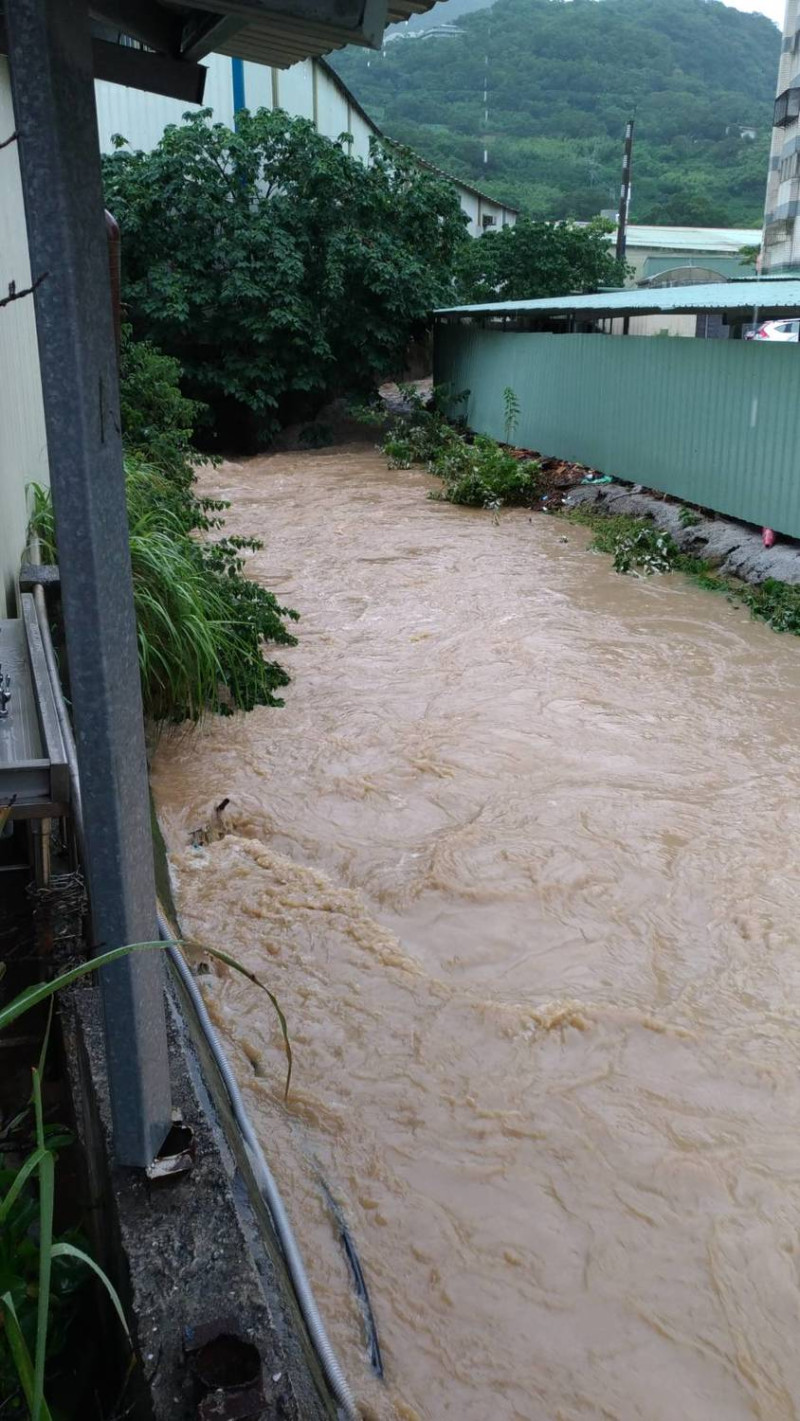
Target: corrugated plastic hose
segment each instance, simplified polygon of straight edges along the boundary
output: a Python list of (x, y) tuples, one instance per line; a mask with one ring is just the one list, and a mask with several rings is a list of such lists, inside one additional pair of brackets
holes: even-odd
[[(190, 997), (201, 1028), (227, 1090), (236, 1122), (248, 1151), (256, 1183), (267, 1205), (283, 1251), (304, 1320), (327, 1381), (347, 1421), (357, 1421), (359, 1413), (323, 1323), (282, 1198), (246, 1111), (237, 1082), (211, 1022), (202, 994), (189, 967), (178, 948), (173, 944), (166, 948), (171, 961)], [(159, 935), (169, 941), (172, 936), (160, 912), (158, 917)]]
[[(358, 1421), (359, 1413), (319, 1311), (284, 1203), (248, 1116), (238, 1084), (210, 1019), (203, 996), (160, 911), (158, 911), (159, 936), (170, 945), (165, 950), (190, 999), (200, 1027), (226, 1089), (236, 1123), (246, 1147), (257, 1185), (268, 1208), (283, 1252), (304, 1321), (324, 1374), (345, 1421)], [(46, 660), (51, 681), (70, 774), (73, 818), (79, 849), (83, 847), (83, 817), (80, 780), (74, 736), (62, 689), (48, 622), (43, 586), (34, 584), (34, 599)], [(38, 561), (38, 540), (32, 540), (32, 560)]]

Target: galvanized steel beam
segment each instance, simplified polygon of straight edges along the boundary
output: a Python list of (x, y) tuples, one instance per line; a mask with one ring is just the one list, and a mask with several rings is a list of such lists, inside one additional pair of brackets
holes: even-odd
[[(57, 527), (70, 680), (85, 818), (85, 862), (96, 949), (157, 938), (153, 856), (121, 443), (119, 402), (93, 81), (92, 54), (87, 0), (6, 0), (10, 64), (32, 272), (36, 281), (35, 303), (50, 470)], [(171, 1112), (161, 954), (149, 953), (130, 957), (101, 972), (116, 1153), (121, 1164), (149, 1165), (167, 1135)]]

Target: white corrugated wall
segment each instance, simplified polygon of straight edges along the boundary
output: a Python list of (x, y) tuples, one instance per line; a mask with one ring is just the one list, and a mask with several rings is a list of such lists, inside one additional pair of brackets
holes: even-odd
[[(184, 112), (196, 110), (199, 106), (103, 81), (95, 81), (95, 91), (101, 152), (107, 152), (113, 149), (112, 138), (116, 133), (126, 138), (132, 148), (148, 151), (156, 146), (168, 124), (179, 123)], [(230, 58), (212, 54), (205, 63), (208, 69), (203, 107), (213, 108), (214, 118), (231, 126), (233, 119), (233, 95)]]
[[(244, 63), (245, 100), (248, 108), (283, 108), (289, 115), (312, 120), (320, 133), (332, 140), (349, 131), (353, 139), (350, 152), (365, 163), (369, 158), (370, 139), (378, 130), (350, 101), (326, 66), (307, 59), (283, 71), (249, 62)], [(196, 106), (100, 81), (96, 83), (96, 91), (101, 151), (111, 151), (113, 134), (122, 134), (134, 149), (148, 150), (156, 146), (167, 123), (179, 123), (182, 113)], [(215, 119), (232, 125), (234, 115), (231, 58), (214, 54), (203, 61), (208, 69), (204, 106), (213, 109)], [(469, 221), (469, 233), (477, 237), (484, 229), (482, 215), (491, 215), (497, 228), (515, 223), (516, 214), (498, 202), (480, 197), (474, 190), (451, 178)]]
[[(16, 582), (21, 557), (27, 541), (28, 509), (26, 491), (28, 483), (48, 484), (48, 465), (33, 298), (27, 297), (0, 309), (0, 616), (16, 614)], [(17, 148), (13, 143), (0, 150), (0, 295), (5, 296), (12, 281), (19, 291), (30, 285), (31, 278)], [(0, 56), (0, 142), (6, 139), (15, 131), (7, 60)]]

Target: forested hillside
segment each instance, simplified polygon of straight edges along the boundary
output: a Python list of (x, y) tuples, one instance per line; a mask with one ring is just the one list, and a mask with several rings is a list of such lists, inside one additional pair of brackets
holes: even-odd
[[(332, 59), (337, 71), (388, 135), (413, 146), (426, 158), (522, 208), (532, 216), (586, 218), (616, 205), (625, 119), (636, 108), (632, 221), (759, 227), (761, 221), (780, 42), (779, 29), (763, 16), (739, 12), (713, 0), (497, 0), (493, 7), (457, 18), (459, 37), (402, 39), (388, 43), (381, 55), (350, 48)], [(484, 121), (484, 75), (488, 75), (488, 126)], [(448, 3), (441, 3), (432, 14), (448, 20)], [(747, 127), (756, 129), (756, 139), (740, 136)]]

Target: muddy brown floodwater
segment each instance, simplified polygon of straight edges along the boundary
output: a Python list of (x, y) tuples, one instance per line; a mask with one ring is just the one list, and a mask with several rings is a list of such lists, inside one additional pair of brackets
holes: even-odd
[[(586, 548), (586, 532), (527, 512), (475, 513), (426, 501), (426, 475), (388, 471), (377, 453), (358, 448), (226, 464), (204, 476), (205, 486), (232, 500), (229, 528), (266, 539), (250, 569), (303, 614), (284, 708), (208, 723), (196, 733), (162, 737), (152, 771), (186, 932), (224, 945), (265, 977), (283, 1003), (295, 1046), (295, 1087), (283, 1108), (281, 1040), (258, 992), (228, 974), (203, 980), (297, 1230), (320, 1304), (366, 1416), (434, 1421), (632, 1421), (782, 1421), (800, 1414), (800, 967), (797, 857), (800, 828), (800, 646), (678, 578), (626, 579)], [(345, 1209), (370, 1285), (388, 1372), (384, 1388), (368, 1372), (360, 1317), (318, 1180), (321, 1173)], [(228, 796), (223, 838), (193, 850), (188, 836)]]

